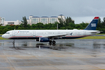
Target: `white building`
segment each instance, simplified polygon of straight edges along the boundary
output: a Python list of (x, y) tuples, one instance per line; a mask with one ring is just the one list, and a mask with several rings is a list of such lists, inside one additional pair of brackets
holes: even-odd
[(65, 20), (65, 16), (63, 16), (62, 14), (57, 17), (59, 18), (63, 18), (61, 19)]
[(43, 23), (44, 24), (48, 24), (49, 22), (49, 18), (47, 16), (43, 16), (41, 17), (39, 22)]
[(40, 20), (38, 16), (31, 16), (33, 15), (29, 16), (29, 17), (28, 23), (31, 24), (29, 23), (33, 24), (36, 24), (40, 22)]
[(22, 22), (18, 20), (16, 21), (5, 21), (5, 19), (1, 17), (0, 18), (0, 23), (2, 26), (11, 25), (20, 25), (21, 23)]
[(65, 16), (61, 15), (57, 16), (50, 16), (52, 17), (44, 16), (40, 17), (36, 16), (31, 16), (33, 15), (29, 16), (28, 24), (33, 25), (31, 24), (36, 24), (42, 22), (40, 23), (46, 24), (50, 23), (59, 22), (58, 18), (63, 18), (61, 19), (65, 20)]
[(59, 22), (57, 21), (59, 21), (57, 16), (51, 16), (49, 19), (49, 23)]
[[(41, 17), (35, 16), (30, 15), (28, 21), (27, 19), (28, 24), (31, 24), (29, 25), (40, 23), (40, 22), (44, 24), (52, 23), (59, 22), (58, 18), (63, 18), (61, 19), (65, 20), (65, 16), (61, 15), (57, 16), (50, 16), (52, 17), (44, 16)], [(3, 17), (2, 19), (0, 16), (0, 24), (4, 25), (2, 26), (11, 25), (20, 25), (21, 23), (22, 22), (18, 20), (16, 21), (5, 21)]]
[(10, 25), (20, 25), (22, 23), (18, 20), (16, 21), (4, 21), (3, 26)]

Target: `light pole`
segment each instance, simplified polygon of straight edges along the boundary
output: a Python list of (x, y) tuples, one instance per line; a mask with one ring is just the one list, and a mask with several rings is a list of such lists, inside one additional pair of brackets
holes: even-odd
[(57, 31), (58, 29), (58, 23), (57, 25)]

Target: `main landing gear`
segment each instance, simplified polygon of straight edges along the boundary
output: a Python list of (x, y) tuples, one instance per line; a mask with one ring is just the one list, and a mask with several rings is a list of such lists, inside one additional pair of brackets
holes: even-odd
[(49, 43), (49, 45), (56, 45), (56, 41), (52, 40), (54, 41), (50, 40)]

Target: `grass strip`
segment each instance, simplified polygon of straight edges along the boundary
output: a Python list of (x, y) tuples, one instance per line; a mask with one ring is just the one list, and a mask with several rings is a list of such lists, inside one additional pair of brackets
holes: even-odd
[(9, 40), (7, 39), (0, 37), (0, 40)]
[(98, 35), (105, 35), (105, 34), (95, 34)]
[(105, 39), (105, 36), (87, 36), (89, 37), (77, 38), (80, 39)]

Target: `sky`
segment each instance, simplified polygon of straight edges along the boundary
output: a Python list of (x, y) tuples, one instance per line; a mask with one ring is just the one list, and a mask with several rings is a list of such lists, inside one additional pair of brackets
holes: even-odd
[(42, 17), (40, 16), (49, 16), (47, 17), (53, 16), (57, 16), (61, 14), (62, 14), (66, 17), (70, 17), (76, 22), (74, 23), (89, 22), (96, 16), (99, 16), (102, 20), (104, 16), (105, 18), (105, 0), (0, 0), (0, 17), (6, 18), (4, 19), (7, 21), (13, 21), (20, 20), (21, 22), (22, 18), (22, 17), (26, 16), (28, 19), (30, 15)]

